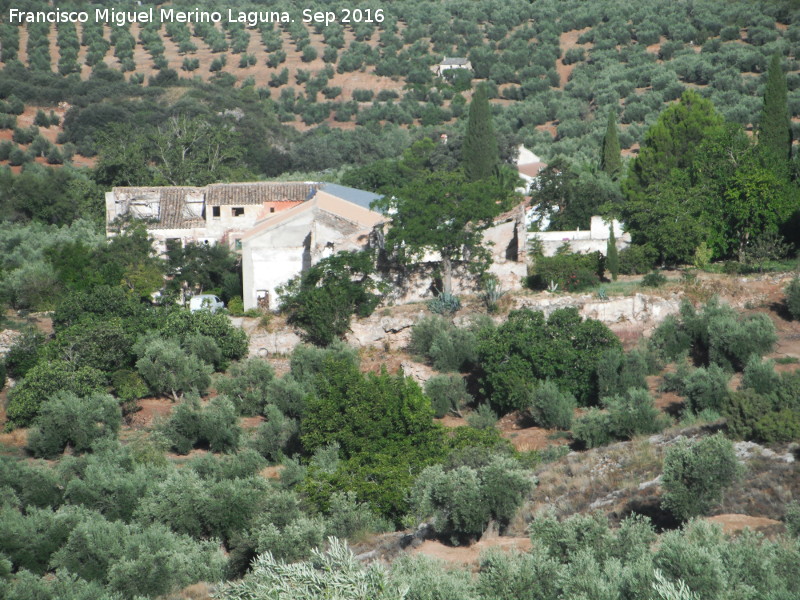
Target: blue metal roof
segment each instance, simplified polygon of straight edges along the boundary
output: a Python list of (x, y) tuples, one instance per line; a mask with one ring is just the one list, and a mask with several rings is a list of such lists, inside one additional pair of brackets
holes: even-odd
[(325, 183), (321, 185), (320, 189), (332, 195), (367, 209), (374, 210), (370, 206), (371, 203), (383, 196), (374, 193), (333, 183)]

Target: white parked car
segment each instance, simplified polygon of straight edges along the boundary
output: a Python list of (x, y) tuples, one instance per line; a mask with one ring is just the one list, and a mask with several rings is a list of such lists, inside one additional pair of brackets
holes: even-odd
[(225, 307), (223, 302), (215, 295), (211, 294), (200, 294), (191, 298), (189, 302), (189, 308), (191, 312), (202, 310), (207, 310), (214, 312)]

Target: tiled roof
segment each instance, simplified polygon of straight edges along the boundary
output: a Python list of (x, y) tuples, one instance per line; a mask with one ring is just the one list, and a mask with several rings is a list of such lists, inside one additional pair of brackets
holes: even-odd
[(319, 187), (319, 183), (293, 182), (254, 182), (248, 183), (213, 184), (206, 187), (205, 197), (207, 206), (234, 205), (255, 205), (267, 202), (296, 201), (304, 201), (310, 199)]
[(258, 205), (268, 202), (281, 202), (285, 201), (302, 202), (312, 198), (321, 185), (319, 183), (297, 182), (249, 182), (247, 183), (214, 184), (203, 187), (177, 186), (149, 187), (118, 187), (113, 190), (117, 197), (129, 201), (145, 201), (158, 199), (159, 211), (158, 219), (147, 227), (151, 229), (187, 229), (205, 226), (205, 220), (188, 210), (186, 199), (188, 195), (205, 198), (205, 206), (230, 206)]

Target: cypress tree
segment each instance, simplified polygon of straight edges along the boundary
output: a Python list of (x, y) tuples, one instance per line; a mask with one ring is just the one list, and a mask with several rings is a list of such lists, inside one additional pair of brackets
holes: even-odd
[(492, 175), (495, 168), (499, 163), (499, 155), (497, 141), (494, 132), (487, 91), (485, 85), (479, 85), (470, 104), (468, 122), (462, 152), (462, 162), (465, 174), (470, 181), (484, 179)]
[(615, 177), (619, 175), (622, 169), (621, 153), (619, 142), (615, 115), (613, 109), (609, 113), (607, 129), (603, 141), (600, 168), (611, 177)]
[(619, 259), (614, 230), (613, 223), (610, 227), (609, 237), (607, 243), (606, 261), (607, 267), (611, 275), (613, 281), (616, 281), (619, 273)]
[(791, 133), (787, 97), (787, 82), (781, 66), (780, 55), (774, 54), (768, 69), (764, 100), (759, 127), (758, 144), (770, 155), (772, 160), (778, 160), (780, 165), (787, 165), (791, 154)]

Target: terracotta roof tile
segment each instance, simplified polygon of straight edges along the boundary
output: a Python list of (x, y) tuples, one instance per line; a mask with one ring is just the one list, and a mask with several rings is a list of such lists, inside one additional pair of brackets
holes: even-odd
[(293, 182), (254, 182), (251, 183), (213, 184), (206, 187), (206, 202), (208, 206), (231, 205), (247, 205), (262, 204), (266, 202), (297, 201), (304, 201), (311, 198), (320, 186), (318, 183)]

